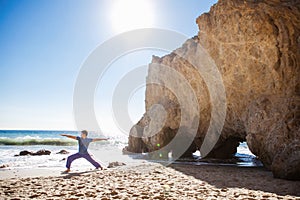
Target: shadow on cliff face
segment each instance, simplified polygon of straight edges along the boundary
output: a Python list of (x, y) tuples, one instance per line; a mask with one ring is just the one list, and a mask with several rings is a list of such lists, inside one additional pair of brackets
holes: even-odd
[(291, 181), (280, 179), (274, 179), (271, 171), (266, 170), (266, 169), (261, 167), (257, 168), (251, 168), (232, 166), (222, 166), (200, 165), (201, 166), (189, 165), (191, 166), (177, 164), (173, 164), (168, 166), (182, 173), (208, 183), (212, 185), (225, 191), (225, 192), (230, 188), (238, 188), (242, 189), (244, 188), (248, 189), (273, 193), (279, 195), (291, 195), (300, 196), (300, 181)]

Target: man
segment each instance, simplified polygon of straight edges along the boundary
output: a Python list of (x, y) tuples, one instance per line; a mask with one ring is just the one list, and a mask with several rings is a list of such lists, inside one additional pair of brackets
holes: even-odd
[(109, 139), (101, 138), (97, 138), (93, 139), (91, 138), (87, 138), (88, 133), (86, 130), (82, 130), (84, 131), (81, 131), (81, 137), (77, 136), (77, 137), (75, 136), (63, 134), (60, 135), (63, 136), (73, 139), (78, 140), (79, 148), (79, 152), (68, 157), (66, 165), (67, 169), (65, 172), (66, 173), (70, 172), (71, 163), (76, 159), (80, 158), (84, 158), (96, 167), (96, 169), (103, 169), (102, 166), (91, 157), (87, 150), (90, 143), (93, 142), (107, 140)]

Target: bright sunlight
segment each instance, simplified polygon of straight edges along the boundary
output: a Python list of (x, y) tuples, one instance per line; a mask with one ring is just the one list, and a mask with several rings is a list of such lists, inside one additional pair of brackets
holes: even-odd
[(153, 5), (152, 5), (150, 0), (116, 0), (114, 4), (113, 5), (111, 18), (114, 31), (118, 33), (128, 31), (139, 28), (148, 28), (153, 26), (154, 22), (154, 14)]

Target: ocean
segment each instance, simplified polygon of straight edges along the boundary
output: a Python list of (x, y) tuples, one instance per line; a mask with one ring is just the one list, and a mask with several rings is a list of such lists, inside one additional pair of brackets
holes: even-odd
[[(61, 134), (80, 135), (80, 133), (76, 131), (58, 131), (24, 130), (0, 130), (0, 166), (4, 166), (4, 169), (37, 168), (56, 169), (61, 170), (65, 169), (66, 158), (71, 154), (75, 153), (78, 151), (77, 141), (61, 136)], [(96, 133), (89, 133), (89, 137), (109, 137), (110, 139), (106, 141), (91, 143), (89, 147), (89, 151), (98, 162), (105, 167), (111, 162), (119, 161), (127, 164), (131, 164), (143, 162), (140, 158), (140, 156), (123, 155), (122, 150), (127, 144), (127, 135), (117, 136), (102, 136)], [(235, 163), (235, 165), (244, 166), (259, 166), (255, 157), (250, 151), (246, 143), (241, 143), (237, 150), (236, 156), (240, 158), (240, 162)], [(47, 150), (51, 151), (51, 155), (33, 156), (14, 156), (25, 150), (35, 152), (39, 150)], [(94, 167), (84, 159), (79, 159), (72, 162), (72, 167), (80, 169), (91, 169)], [(188, 164), (195, 164), (193, 165), (206, 164), (195, 159), (187, 162), (186, 160), (177, 162), (175, 163)], [(60, 150), (67, 150), (70, 154), (57, 154)], [(195, 158), (197, 158), (197, 153), (195, 153)]]

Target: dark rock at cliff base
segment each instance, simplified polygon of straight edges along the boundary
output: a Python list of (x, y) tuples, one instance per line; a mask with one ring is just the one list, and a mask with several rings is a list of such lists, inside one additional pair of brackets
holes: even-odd
[[(145, 103), (146, 101), (146, 112), (138, 123), (132, 127), (129, 137), (127, 151), (136, 153), (147, 152), (154, 152), (163, 148), (167, 151), (172, 151), (174, 155), (185, 157), (200, 149), (202, 155), (212, 158), (230, 158), (235, 154), (238, 142), (247, 141), (249, 148), (262, 162), (266, 168), (272, 170), (275, 177), (299, 180), (300, 169), (299, 165), (300, 161), (299, 151), (300, 143), (300, 20), (300, 1), (292, 0), (261, 0), (257, 1), (249, 0), (220, 0), (209, 11), (196, 19), (199, 29), (198, 35), (186, 41), (182, 46), (171, 53), (161, 58), (154, 56), (148, 70)], [(180, 131), (180, 139), (173, 143), (180, 129), (185, 131)], [(191, 137), (193, 142), (183, 142)], [(167, 71), (165, 66), (173, 70)], [(199, 106), (189, 106), (194, 103)], [(207, 130), (212, 130), (209, 135)], [(221, 126), (221, 130), (216, 129)]]
[(20, 155), (14, 155), (17, 156), (24, 156), (28, 155), (35, 156), (46, 155), (50, 155), (51, 153), (51, 151), (47, 150), (40, 150), (36, 152), (32, 152), (25, 150), (23, 151), (22, 151), (18, 154)]
[(280, 97), (272, 95), (273, 96), (264, 96), (258, 99), (251, 104), (250, 104), (244, 117), (247, 119), (245, 125), (247, 133), (246, 139), (249, 147), (252, 152), (260, 158), (266, 168), (272, 170), (274, 177), (281, 178), (300, 180), (300, 123), (300, 118), (297, 114), (300, 108), (299, 101), (300, 99), (296, 97)]
[(299, 171), (300, 167), (300, 145), (299, 141), (295, 141), (290, 144), (286, 145), (282, 151), (276, 154), (276, 155), (273, 160), (272, 165), (272, 170), (275, 178), (285, 178), (291, 180), (300, 180), (300, 175)]
[(62, 150), (56, 153), (57, 154), (68, 154), (71, 153), (65, 150)]

